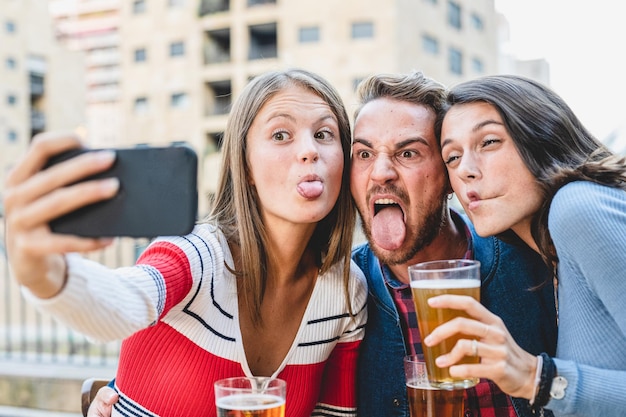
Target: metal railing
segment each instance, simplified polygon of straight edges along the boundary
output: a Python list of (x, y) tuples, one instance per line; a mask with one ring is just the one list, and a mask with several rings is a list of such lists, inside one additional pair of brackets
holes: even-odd
[[(0, 216), (0, 360), (24, 363), (89, 366), (116, 366), (121, 342), (98, 344), (91, 342), (84, 336), (58, 323), (54, 319), (39, 312), (23, 298), (19, 287), (10, 275), (4, 243), (4, 227)], [(89, 255), (90, 258), (112, 267), (132, 265), (148, 242), (144, 240), (119, 239), (115, 244), (105, 250)]]

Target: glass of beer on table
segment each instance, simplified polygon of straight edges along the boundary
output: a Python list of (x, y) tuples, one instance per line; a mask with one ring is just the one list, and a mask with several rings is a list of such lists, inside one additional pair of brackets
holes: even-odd
[[(417, 314), (420, 333), (422, 338), (426, 337), (438, 326), (456, 317), (462, 316), (467, 317), (465, 313), (459, 310), (438, 308), (431, 308), (426, 301), (432, 297), (444, 294), (468, 295), (480, 302), (480, 261), (459, 259), (457, 260), (445, 260), (425, 262), (409, 266), (410, 283)], [(448, 368), (439, 368), (435, 363), (436, 358), (451, 351), (454, 345), (464, 336), (460, 335), (446, 339), (437, 345), (430, 347), (423, 345), (424, 355), (430, 382), (434, 386), (445, 389), (468, 388), (474, 386), (478, 383), (478, 378), (454, 378), (450, 376)], [(479, 362), (479, 358), (466, 356), (460, 363), (470, 364)]]
[(216, 381), (214, 385), (217, 411), (217, 417), (285, 417), (286, 390), (286, 381), (277, 378), (261, 377), (234, 377)]
[(435, 387), (430, 384), (427, 373), (426, 364), (421, 355), (412, 355), (404, 357), (404, 365), (406, 380), (407, 392), (411, 417), (464, 417), (464, 389), (444, 389)]

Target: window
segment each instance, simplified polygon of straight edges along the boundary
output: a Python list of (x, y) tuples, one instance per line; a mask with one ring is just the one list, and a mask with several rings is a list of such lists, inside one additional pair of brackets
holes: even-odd
[(173, 8), (179, 8), (184, 6), (185, 4), (185, 0), (168, 0), (168, 7)]
[(171, 97), (170, 104), (172, 108), (186, 108), (188, 105), (188, 95), (185, 93), (175, 93), (171, 95)]
[(351, 35), (353, 39), (366, 38), (372, 38), (374, 35), (374, 28), (373, 23), (369, 22), (360, 22), (352, 24), (352, 33)]
[(454, 48), (449, 48), (449, 69), (451, 73), (458, 75), (462, 75), (463, 71), (462, 70), (462, 52)]
[(211, 132), (206, 135), (206, 149), (207, 153), (213, 153), (217, 152), (221, 149), (223, 140), (224, 132)]
[(199, 8), (199, 16), (201, 17), (206, 15), (220, 12), (229, 10), (229, 0), (201, 0)]
[(472, 27), (478, 31), (483, 31), (484, 29), (484, 24), (482, 18), (477, 14), (476, 13), (472, 13), (471, 17), (471, 21)]
[(144, 0), (135, 0), (133, 3), (133, 14), (141, 14), (146, 12), (146, 1)]
[(5, 68), (11, 70), (16, 69), (17, 67), (17, 63), (15, 59), (11, 57), (7, 57), (5, 61)]
[(311, 43), (318, 42), (320, 38), (319, 27), (315, 26), (308, 27), (303, 27), (299, 29), (299, 43)]
[(424, 51), (428, 53), (433, 55), (437, 55), (439, 52), (439, 45), (438, 40), (428, 35), (424, 34), (422, 37), (422, 47)]
[(479, 58), (473, 58), (471, 63), (472, 67), (472, 71), (475, 73), (482, 74), (484, 71), (484, 66), (483, 61)]
[(134, 61), (137, 62), (145, 62), (147, 59), (147, 52), (145, 48), (139, 48), (134, 51)]
[(145, 97), (139, 97), (135, 99), (134, 106), (134, 112), (138, 114), (144, 114), (148, 112), (148, 99)]
[(278, 56), (277, 39), (277, 23), (269, 23), (267, 24), (255, 25), (249, 27), (250, 44), (249, 48), (249, 60), (275, 58)]
[(215, 63), (229, 62), (231, 58), (230, 55), (230, 44), (231, 40), (229, 28), (224, 28), (206, 32), (203, 48), (204, 58), (204, 64), (207, 65)]
[(15, 130), (11, 129), (7, 132), (7, 138), (8, 142), (12, 143), (17, 142), (18, 136), (17, 132)]
[(452, 1), (448, 1), (448, 12), (447, 16), (449, 25), (455, 28), (460, 30), (462, 28), (461, 21), (461, 9), (460, 5)]
[(438, 1), (439, 0), (423, 0), (424, 2), (429, 3), (433, 5), (436, 5)]
[(214, 81), (205, 84), (205, 115), (224, 115), (229, 113), (232, 102), (232, 88), (230, 80), (224, 80), (222, 81)]
[(29, 76), (29, 83), (31, 99), (35, 97), (39, 97), (43, 95), (45, 90), (44, 89), (44, 76), (40, 74), (30, 73)]
[(183, 56), (185, 53), (184, 42), (180, 41), (179, 42), (175, 42), (171, 43), (169, 48), (170, 52), (169, 51), (170, 56), (174, 57), (179, 56)]
[(7, 33), (15, 33), (16, 31), (16, 26), (15, 22), (11, 21), (12, 20), (7, 20), (5, 23), (5, 29)]
[(8, 94), (7, 97), (7, 104), (10, 106), (15, 106), (17, 103), (17, 96), (13, 94)]

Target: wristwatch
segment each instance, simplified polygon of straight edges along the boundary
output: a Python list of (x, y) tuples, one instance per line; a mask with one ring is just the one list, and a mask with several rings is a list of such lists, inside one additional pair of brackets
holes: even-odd
[(553, 377), (552, 384), (550, 390), (550, 397), (559, 400), (565, 397), (565, 390), (568, 385), (568, 381), (564, 377), (560, 376)]

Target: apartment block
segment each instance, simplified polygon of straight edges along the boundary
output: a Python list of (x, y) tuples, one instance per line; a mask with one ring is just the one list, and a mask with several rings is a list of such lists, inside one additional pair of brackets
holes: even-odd
[(120, 0), (49, 0), (50, 14), (54, 22), (56, 39), (68, 49), (81, 52), (85, 55), (81, 66), (85, 77), (75, 80), (85, 88), (85, 120), (83, 133), (92, 147), (112, 147), (123, 143), (119, 102), (121, 77), (119, 46), (120, 42), (119, 26), (120, 22), (120, 7), (124, 2)]
[[(80, 127), (84, 120), (84, 90), (76, 81), (83, 78), (81, 55), (66, 50), (54, 41), (54, 29), (49, 15), (47, 2), (40, 0), (0, 0), (0, 7), (0, 197), (7, 172), (18, 158), (26, 149), (34, 135), (45, 130), (73, 130)], [(0, 206), (0, 217), (3, 212)]]
[(219, 165), (220, 142), (232, 101), (252, 77), (265, 71), (290, 67), (301, 67), (317, 72), (331, 81), (341, 93), (350, 113), (355, 107), (355, 86), (366, 76), (378, 72), (407, 72), (417, 68), (448, 85), (483, 74), (497, 72), (498, 60), (497, 20), (493, 0), (413, 0), (409, 1), (333, 0), (136, 0), (121, 3), (120, 46), (122, 76), (121, 101), (125, 141), (154, 143), (184, 140), (192, 143), (201, 157), (201, 196), (209, 198), (215, 187)]

